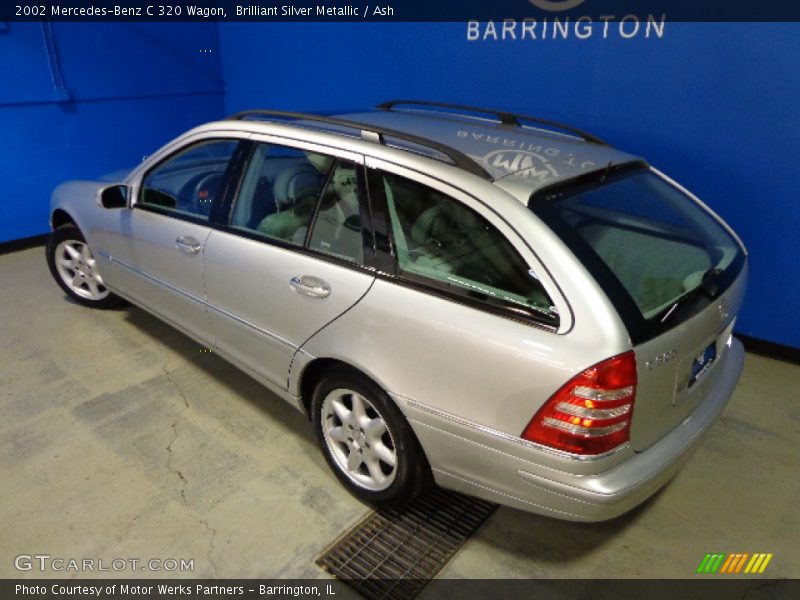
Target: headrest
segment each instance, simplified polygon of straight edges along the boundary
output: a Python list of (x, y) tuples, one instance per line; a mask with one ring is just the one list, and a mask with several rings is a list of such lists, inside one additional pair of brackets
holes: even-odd
[(432, 239), (437, 240), (440, 242), (449, 241), (457, 235), (455, 228), (455, 211), (452, 205), (448, 203), (443, 203), (425, 210), (414, 223), (412, 227), (411, 234), (412, 239), (418, 244), (426, 244)]
[(273, 185), (273, 193), (277, 207), (281, 210), (291, 206), (299, 199), (318, 196), (322, 183), (322, 178), (319, 172), (310, 165), (305, 164), (286, 168), (278, 174)]

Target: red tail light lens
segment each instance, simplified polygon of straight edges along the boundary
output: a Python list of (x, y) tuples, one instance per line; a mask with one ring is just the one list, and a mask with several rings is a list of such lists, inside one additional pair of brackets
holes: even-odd
[(581, 372), (556, 392), (535, 415), (522, 433), (524, 439), (571, 453), (582, 455), (598, 455), (609, 451), (629, 441), (631, 422), (636, 391), (637, 377), (635, 357), (632, 351), (603, 361)]

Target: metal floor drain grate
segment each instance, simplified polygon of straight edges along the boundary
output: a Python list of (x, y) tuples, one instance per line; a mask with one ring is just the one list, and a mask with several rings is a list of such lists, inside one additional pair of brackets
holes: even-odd
[(411, 504), (399, 509), (391, 509), (371, 514), (322, 554), (316, 561), (319, 566), (341, 579), (369, 600), (411, 600), (434, 577), (464, 543), (472, 536), (495, 510), (496, 504), (435, 488)]

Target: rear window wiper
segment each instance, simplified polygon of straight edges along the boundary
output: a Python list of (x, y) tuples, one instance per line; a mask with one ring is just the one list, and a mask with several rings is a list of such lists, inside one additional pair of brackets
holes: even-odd
[(701, 293), (710, 300), (714, 300), (719, 294), (719, 277), (723, 271), (717, 268), (713, 268), (706, 271), (703, 275), (700, 284), (695, 288), (690, 290), (678, 297), (674, 303), (666, 310), (660, 320), (662, 324), (666, 322), (679, 307), (695, 300)]

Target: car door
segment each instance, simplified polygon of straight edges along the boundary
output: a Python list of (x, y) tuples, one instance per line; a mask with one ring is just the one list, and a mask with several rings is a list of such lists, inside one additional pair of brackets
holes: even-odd
[(291, 147), (261, 137), (252, 148), (226, 224), (212, 231), (205, 243), (204, 268), (210, 318), (217, 350), (283, 389), (287, 389), (289, 368), (294, 355), (307, 339), (358, 302), (375, 280), (374, 270), (370, 263), (372, 238), (368, 211), (363, 192), (362, 157), (306, 144)]
[(191, 143), (170, 154), (145, 172), (134, 187), (135, 199), (130, 209), (115, 212), (116, 223), (109, 227), (108, 244), (116, 285), (125, 294), (166, 320), (210, 343), (211, 339), (205, 302), (205, 287), (203, 281), (203, 249), (210, 232), (209, 219), (215, 200), (223, 195), (224, 180), (239, 142), (231, 139), (207, 139)]

